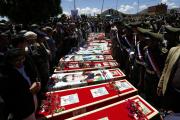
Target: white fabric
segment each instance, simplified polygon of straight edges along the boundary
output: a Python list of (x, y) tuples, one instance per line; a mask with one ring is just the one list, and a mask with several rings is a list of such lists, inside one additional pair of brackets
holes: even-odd
[(24, 34), (24, 35), (26, 39), (37, 39), (37, 34), (31, 31), (29, 31)]

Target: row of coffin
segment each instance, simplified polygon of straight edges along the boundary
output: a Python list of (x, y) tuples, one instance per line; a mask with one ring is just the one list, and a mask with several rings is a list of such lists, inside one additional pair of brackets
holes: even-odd
[(91, 33), (87, 43), (84, 48), (80, 48), (72, 53), (71, 55), (67, 55), (60, 59), (59, 66), (55, 69), (55, 73), (50, 77), (49, 86), (49, 91), (47, 94), (47, 100), (43, 101), (41, 108), (43, 108), (37, 114), (39, 119), (43, 119), (46, 118), (52, 120), (62, 120), (66, 119), (87, 120), (131, 120), (135, 119), (140, 120), (144, 120), (158, 117), (158, 111), (149, 104), (139, 96), (136, 94), (138, 93), (137, 89), (130, 84), (125, 78), (125, 74), (118, 68), (119, 66), (117, 62), (113, 60), (110, 49), (111, 45), (111, 41), (107, 39), (108, 40), (97, 40), (98, 38), (102, 38), (103, 34), (97, 34)]

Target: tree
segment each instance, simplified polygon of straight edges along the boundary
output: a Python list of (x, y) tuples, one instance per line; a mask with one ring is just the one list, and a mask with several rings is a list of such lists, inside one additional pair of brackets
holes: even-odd
[(174, 14), (178, 12), (177, 11), (176, 9), (171, 9), (170, 12), (170, 14)]
[(61, 0), (1, 0), (0, 3), (0, 15), (5, 16), (6, 16), (12, 21), (18, 23), (28, 24), (40, 22), (44, 20), (57, 15), (63, 12), (62, 11), (60, 4), (61, 2)]

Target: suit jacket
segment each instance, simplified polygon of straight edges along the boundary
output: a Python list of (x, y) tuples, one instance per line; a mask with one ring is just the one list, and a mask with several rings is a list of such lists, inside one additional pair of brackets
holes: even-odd
[(171, 72), (173, 68), (173, 67), (180, 56), (180, 45), (176, 46), (178, 47), (172, 47), (169, 52), (165, 63), (165, 68), (164, 66), (163, 72), (160, 79), (158, 86), (158, 87), (162, 87), (162, 91), (163, 95), (165, 94), (170, 77), (171, 73)]
[(6, 117), (5, 112), (5, 105), (4, 101), (0, 95), (0, 120), (5, 120), (5, 115)]
[[(8, 112), (13, 114), (15, 119), (20, 120), (28, 116), (34, 112), (35, 111), (35, 107), (34, 103), (33, 96), (29, 89), (30, 87), (29, 83), (25, 79), (19, 72), (19, 71), (9, 64), (4, 64), (6, 65), (1, 66), (1, 72), (3, 76), (1, 77), (0, 78), (0, 94), (4, 100), (6, 104), (6, 108), (8, 109)], [(24, 62), (25, 67), (25, 71), (29, 77), (32, 83), (36, 81), (36, 73), (35, 75), (32, 66), (32, 65), (28, 60)]]

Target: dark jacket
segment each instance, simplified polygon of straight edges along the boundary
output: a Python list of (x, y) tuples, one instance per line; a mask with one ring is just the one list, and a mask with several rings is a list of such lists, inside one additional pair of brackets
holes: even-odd
[(0, 120), (5, 120), (6, 115), (5, 114), (5, 105), (4, 101), (0, 95)]
[[(3, 76), (0, 79), (0, 94), (1, 96), (4, 100), (5, 101), (8, 112), (13, 114), (15, 119), (20, 120), (27, 117), (32, 114), (35, 110), (35, 107), (32, 93), (29, 91), (30, 86), (23, 76), (12, 66), (9, 64), (5, 64), (1, 66), (1, 72)], [(31, 81), (31, 83), (35, 82), (36, 74), (34, 74), (33, 68), (31, 63), (27, 60), (24, 62), (25, 70)]]

